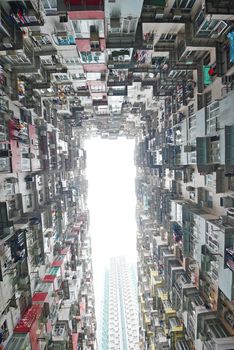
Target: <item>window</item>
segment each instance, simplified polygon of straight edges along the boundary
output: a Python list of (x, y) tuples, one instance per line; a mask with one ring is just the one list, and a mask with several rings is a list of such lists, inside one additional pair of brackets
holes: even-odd
[(190, 117), (189, 118), (189, 129), (195, 128), (196, 126), (196, 116), (194, 115)]
[(105, 85), (93, 85), (95, 86), (91, 86), (91, 91), (94, 92), (98, 92), (105, 91)]
[(72, 79), (75, 80), (82, 80), (86, 78), (84, 73), (75, 73), (77, 74), (73, 73), (75, 74), (71, 74)]
[(64, 34), (60, 33), (56, 33), (58, 34), (54, 36), (54, 37), (56, 44), (61, 45), (75, 45), (75, 41), (73, 35), (72, 35), (68, 33)]
[(211, 105), (212, 99), (212, 91), (210, 91), (206, 93), (205, 96), (205, 103), (207, 107), (210, 103)]
[(78, 57), (74, 57), (72, 58), (67, 58), (65, 59), (65, 63), (68, 65), (75, 65), (79, 64), (79, 58)]
[(159, 40), (161, 41), (174, 42), (176, 38), (176, 34), (172, 33), (165, 33), (161, 34), (161, 35)]
[(209, 175), (205, 175), (204, 180), (205, 186), (212, 187), (213, 185), (213, 174), (207, 174)]
[(102, 20), (73, 20), (72, 23), (74, 32), (76, 37), (79, 38), (90, 38), (90, 27), (94, 27), (97, 29), (99, 37), (104, 37), (104, 21)]
[(213, 193), (209, 191), (206, 191), (206, 195), (207, 207), (209, 208), (213, 208)]
[(120, 28), (118, 27), (111, 27), (109, 30), (110, 33), (120, 33)]
[(214, 102), (207, 107), (206, 118), (206, 134), (208, 135), (213, 133), (216, 132), (219, 127), (219, 116), (220, 112), (219, 103), (217, 100), (216, 102)]
[(194, 104), (192, 104), (188, 106), (188, 115), (191, 116), (194, 114)]
[(32, 206), (32, 194), (30, 194), (24, 197), (27, 197), (25, 198), (26, 200), (26, 204), (27, 208), (31, 208)]
[(55, 77), (56, 80), (58, 81), (62, 81), (69, 80), (68, 76), (66, 75), (68, 74), (59, 74), (61, 75), (56, 74)]
[(57, 10), (57, 0), (42, 0), (42, 5), (43, 3), (44, 8), (46, 11), (51, 10)]
[(44, 197), (43, 194), (43, 190), (39, 190), (39, 201), (42, 202)]
[(205, 19), (205, 14), (203, 10), (198, 14), (198, 15), (195, 21), (195, 24), (198, 29), (202, 24)]
[(51, 45), (51, 41), (48, 35), (42, 35), (38, 36), (33, 36), (33, 39), (38, 46), (49, 45)]
[(137, 21), (137, 19), (124, 19), (122, 25), (122, 32), (127, 34), (128, 33), (134, 33), (136, 29)]
[(138, 20), (134, 19), (130, 21), (130, 31), (129, 29), (130, 33), (135, 32), (136, 28), (137, 21)]
[(225, 21), (221, 20), (214, 19), (208, 20), (207, 18), (204, 10), (201, 10), (201, 11), (198, 15), (194, 23), (195, 31), (197, 37), (203, 37), (218, 38), (223, 32), (226, 28), (227, 27), (227, 23)]
[(31, 62), (29, 58), (24, 54), (19, 54), (16, 56), (5, 56), (5, 58), (9, 63), (16, 64), (21, 64), (28, 63), (30, 64)]
[(53, 62), (52, 58), (42, 58), (41, 61), (44, 65), (45, 64), (52, 65), (53, 63)]
[(8, 211), (9, 219), (13, 218), (15, 215), (17, 209), (15, 200), (10, 200), (8, 203)]
[[(196, 0), (180, 0), (178, 5), (180, 9), (191, 9), (195, 3)], [(176, 3), (174, 6), (175, 8)]]
[(78, 38), (79, 36), (80, 34), (81, 36), (81, 28), (79, 22), (80, 21), (72, 21), (73, 28), (75, 33)]

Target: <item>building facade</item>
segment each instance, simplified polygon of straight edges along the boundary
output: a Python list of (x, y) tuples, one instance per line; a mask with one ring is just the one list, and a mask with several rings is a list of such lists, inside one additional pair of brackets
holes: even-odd
[[(137, 170), (136, 183), (137, 206), (136, 210), (138, 259), (139, 343), (140, 349), (232, 350), (234, 341), (234, 269), (233, 265), (234, 225), (234, 120), (233, 115), (234, 83), (234, 5), (232, 0), (127, 0), (2, 0), (0, 4), (0, 282), (0, 348), (5, 349), (95, 349), (97, 345), (89, 226), (89, 214), (87, 206), (86, 153), (83, 143), (85, 138), (97, 135), (112, 139), (123, 136), (136, 139), (135, 162)], [(107, 323), (108, 308), (103, 319)], [(121, 280), (123, 285), (128, 286), (128, 281)]]
[(108, 349), (116, 350), (139, 349), (139, 334), (138, 313), (137, 292), (136, 279), (134, 277), (135, 272), (127, 262), (124, 256), (111, 258), (109, 268), (105, 271), (104, 294), (103, 298), (102, 321), (100, 339), (100, 349), (107, 350)]
[(137, 170), (136, 184), (137, 206), (136, 215), (138, 226), (137, 242), (139, 259), (138, 266), (140, 317), (140, 336), (142, 349), (232, 349), (234, 340), (233, 325), (233, 245), (234, 241), (233, 200), (233, 127), (234, 121), (230, 102), (233, 98), (233, 67), (231, 38), (233, 31), (233, 6), (231, 2), (199, 1), (156, 1), (152, 3), (144, 1), (141, 18), (144, 27), (148, 30), (153, 43), (153, 55), (164, 57), (159, 60), (155, 58), (154, 72), (158, 69), (154, 82), (155, 109), (147, 110), (142, 120), (142, 130), (138, 133), (135, 155)]

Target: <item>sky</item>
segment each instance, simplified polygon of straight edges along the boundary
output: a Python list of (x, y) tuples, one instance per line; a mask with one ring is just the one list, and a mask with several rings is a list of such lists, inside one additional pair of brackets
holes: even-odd
[(113, 256), (125, 255), (129, 263), (136, 262), (136, 231), (135, 210), (136, 206), (135, 187), (135, 182), (136, 170), (134, 164), (134, 155), (135, 139), (118, 138), (117, 140), (109, 140), (98, 138), (93, 138), (86, 141), (85, 146), (87, 153), (87, 168), (86, 173), (89, 185), (88, 190), (88, 208), (90, 212), (90, 229), (92, 244), (92, 252), (94, 279), (95, 300), (97, 321), (99, 320), (101, 309), (101, 304), (103, 289), (103, 277), (105, 266), (108, 266), (109, 258)]

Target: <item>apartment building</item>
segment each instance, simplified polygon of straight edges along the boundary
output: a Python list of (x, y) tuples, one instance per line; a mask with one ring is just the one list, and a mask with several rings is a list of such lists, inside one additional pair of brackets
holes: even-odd
[(82, 116), (76, 116), (73, 108), (78, 100), (75, 90), (83, 89), (84, 73), (82, 63), (75, 69), (79, 59), (72, 22), (64, 24), (62, 16), (50, 1), (5, 1), (0, 4), (1, 22), (1, 48), (0, 52), (1, 70), (1, 102), (0, 106), (1, 134), (0, 168), (1, 198), (0, 206), (1, 218), (0, 291), (1, 295), (0, 338), (0, 349), (96, 349), (96, 322), (94, 308), (94, 294), (92, 280), (91, 241), (89, 233), (89, 213), (87, 207), (87, 182), (85, 178), (86, 154), (83, 145), (83, 136), (72, 127), (80, 123)]
[(232, 111), (234, 71), (234, 6), (232, 0), (137, 0), (133, 1), (112, 0), (5, 0), (0, 3), (0, 210), (0, 295), (1, 299), (0, 332), (0, 347), (4, 349), (97, 349), (91, 254), (91, 239), (89, 233), (89, 214), (87, 206), (86, 153), (83, 140), (93, 135), (114, 139), (121, 136), (136, 139), (135, 162), (137, 170), (136, 185), (137, 208), (138, 288), (140, 333), (138, 344), (141, 349), (183, 349), (232, 350), (234, 341), (233, 318), (234, 279), (233, 275), (234, 213), (234, 120)]
[(155, 109), (146, 112), (142, 122), (142, 130), (138, 133), (135, 155), (137, 170), (136, 186), (138, 231), (137, 240), (139, 261), (138, 265), (141, 349), (232, 349), (234, 340), (233, 325), (233, 260), (234, 224), (232, 212), (233, 202), (233, 135), (232, 130), (234, 122), (230, 102), (233, 98), (233, 62), (232, 58), (233, 4), (228, 1), (159, 1), (154, 2), (144, 1), (141, 18), (154, 49), (153, 55), (163, 57), (162, 65), (157, 63), (153, 70), (158, 69), (158, 74), (154, 80)]

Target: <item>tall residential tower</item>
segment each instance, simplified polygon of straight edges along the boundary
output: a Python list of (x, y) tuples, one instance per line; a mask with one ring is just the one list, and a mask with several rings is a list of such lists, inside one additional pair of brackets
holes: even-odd
[(134, 271), (126, 261), (124, 256), (114, 257), (110, 259), (110, 264), (105, 273), (105, 279), (104, 290), (102, 326), (101, 334), (100, 347), (103, 350), (135, 350), (139, 349), (139, 335), (137, 293), (136, 288), (137, 286)]

